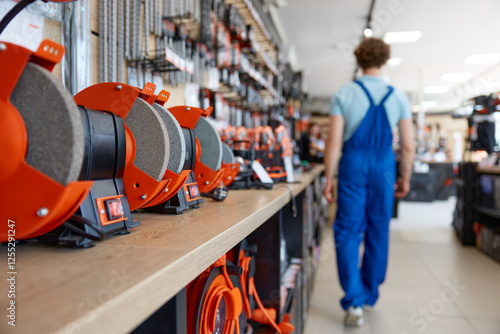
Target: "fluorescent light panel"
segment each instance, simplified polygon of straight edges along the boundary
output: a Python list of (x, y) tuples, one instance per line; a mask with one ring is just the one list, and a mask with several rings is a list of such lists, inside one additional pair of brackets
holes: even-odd
[(464, 63), (467, 65), (475, 65), (494, 64), (500, 61), (500, 53), (493, 53), (489, 54), (473, 54), (469, 56), (464, 59)]
[(436, 101), (423, 101), (422, 104), (422, 108), (434, 108), (438, 106), (440, 104)]
[(451, 89), (450, 88), (449, 86), (428, 86), (424, 88), (424, 93), (429, 94), (442, 94), (447, 92)]
[(402, 32), (389, 32), (385, 33), (383, 40), (388, 44), (416, 43), (421, 37), (422, 35), (422, 31), (404, 31)]
[(446, 73), (441, 76), (441, 81), (446, 82), (458, 82), (467, 80), (471, 78), (471, 74), (470, 73), (462, 72), (458, 72), (456, 73)]

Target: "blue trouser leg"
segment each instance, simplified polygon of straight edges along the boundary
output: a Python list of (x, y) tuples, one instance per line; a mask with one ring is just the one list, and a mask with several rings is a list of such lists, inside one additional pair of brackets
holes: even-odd
[[(369, 178), (369, 186), (367, 192), (367, 209), (366, 214), (367, 224), (364, 243), (365, 247), (362, 266), (361, 273), (366, 295), (365, 304), (373, 306), (376, 302), (379, 296), (378, 289), (379, 285), (383, 283), (386, 274), (389, 242), (389, 223), (392, 215), (394, 196), (394, 191), (393, 187), (394, 183), (394, 166), (390, 164), (387, 169), (377, 168), (371, 173), (372, 177)], [(378, 169), (379, 174), (375, 173)]]
[(345, 179), (339, 179), (338, 192), (338, 203), (337, 216), (334, 225), (334, 232), (339, 279), (342, 287), (345, 292), (345, 296), (341, 301), (342, 308), (346, 309), (350, 306), (362, 306), (364, 302), (364, 288), (359, 267), (359, 247), (362, 240), (365, 227), (365, 213), (364, 209), (366, 202), (366, 190), (364, 186)]

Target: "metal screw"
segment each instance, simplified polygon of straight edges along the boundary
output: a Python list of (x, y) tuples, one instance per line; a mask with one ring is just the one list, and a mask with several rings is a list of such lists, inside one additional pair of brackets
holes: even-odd
[(117, 85), (116, 88), (116, 90), (120, 91), (122, 88), (122, 86), (121, 85)]
[(144, 193), (141, 197), (142, 200), (145, 200), (147, 198), (145, 194)]
[(186, 110), (188, 111), (192, 108), (189, 107), (187, 107)]
[(166, 193), (170, 190), (167, 188), (163, 191)]
[(230, 176), (227, 178), (230, 180), (233, 178)]
[(36, 214), (37, 214), (38, 217), (46, 217), (48, 215), (49, 211), (47, 208), (43, 207), (39, 209)]
[(207, 181), (205, 181), (205, 185), (208, 185), (210, 183)]
[(5, 51), (7, 48), (5, 44), (4, 43), (0, 43), (0, 52)]
[(99, 213), (104, 215), (105, 214), (105, 210), (103, 209), (102, 209), (99, 211), (101, 212)]

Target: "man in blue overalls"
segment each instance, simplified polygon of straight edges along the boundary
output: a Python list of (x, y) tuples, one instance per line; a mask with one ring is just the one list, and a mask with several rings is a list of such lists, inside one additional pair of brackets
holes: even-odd
[[(385, 278), (387, 263), (389, 236), (389, 222), (392, 215), (394, 196), (403, 197), (408, 194), (414, 155), (414, 147), (412, 117), (408, 100), (402, 92), (388, 85), (381, 75), (381, 68), (390, 57), (390, 48), (382, 39), (370, 38), (363, 40), (356, 50), (355, 54), (358, 64), (363, 69), (363, 76), (341, 88), (332, 99), (330, 117), (330, 128), (325, 157), (326, 171), (326, 185), (324, 194), (330, 203), (334, 202), (333, 180), (338, 164), (338, 207), (334, 227), (334, 231), (339, 279), (346, 296), (340, 302), (346, 312), (345, 324), (351, 326), (361, 326), (363, 322), (363, 307), (374, 305), (378, 298), (378, 288)], [(399, 171), (400, 176), (396, 179), (396, 162), (392, 147), (393, 142), (392, 130), (395, 126), (399, 127), (402, 151)], [(364, 253), (359, 267), (359, 246), (364, 240)]]

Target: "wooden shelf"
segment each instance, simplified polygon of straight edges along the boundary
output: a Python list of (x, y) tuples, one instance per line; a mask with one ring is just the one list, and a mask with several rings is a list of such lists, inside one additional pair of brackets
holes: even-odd
[(480, 213), (496, 219), (500, 219), (500, 210), (493, 209), (491, 208), (487, 208), (476, 205), (476, 211)]
[(494, 167), (476, 167), (476, 172), (482, 174), (487, 174), (500, 175), (500, 166), (496, 166)]
[[(6, 320), (0, 323), (0, 333), (104, 333), (108, 334), (130, 332), (178, 292), (205, 269), (268, 219), (290, 201), (289, 185), (296, 196), (322, 172), (324, 167), (319, 165), (309, 172), (295, 177), (300, 183), (287, 185), (278, 183), (273, 190), (231, 190), (225, 202), (217, 202), (207, 199), (200, 209), (192, 210), (178, 216), (147, 213), (134, 213), (134, 219), (141, 221), (142, 225), (132, 230), (130, 235), (113, 237), (88, 249), (69, 249), (43, 245), (19, 244), (16, 251), (16, 264), (18, 271), (16, 291), (16, 304), (18, 312), (16, 327), (7, 326)], [(0, 291), (8, 292), (7, 280), (3, 279), (0, 284)], [(7, 307), (6, 298), (1, 298), (0, 307)], [(7, 263), (5, 250), (3, 263)]]

